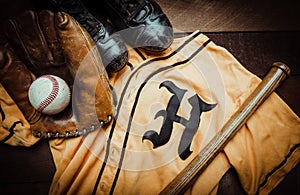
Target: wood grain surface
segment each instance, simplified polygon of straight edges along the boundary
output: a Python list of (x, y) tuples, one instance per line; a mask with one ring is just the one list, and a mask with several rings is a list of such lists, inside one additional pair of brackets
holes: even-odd
[(170, 18), (171, 22), (175, 29), (182, 31), (193, 31), (197, 28), (203, 32), (250, 31), (262, 31), (295, 30), (300, 30), (300, 24), (299, 20), (300, 16), (300, 3), (296, 0), (287, 0), (283, 1), (275, 0), (253, 0), (249, 1), (245, 0), (156, 0)]

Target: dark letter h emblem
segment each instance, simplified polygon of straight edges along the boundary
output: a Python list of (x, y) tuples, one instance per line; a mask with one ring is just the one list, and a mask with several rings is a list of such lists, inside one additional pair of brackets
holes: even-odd
[(173, 94), (168, 103), (166, 110), (161, 110), (156, 114), (155, 118), (160, 116), (164, 117), (164, 121), (159, 134), (153, 130), (146, 131), (142, 139), (150, 140), (153, 144), (153, 148), (161, 146), (167, 143), (170, 139), (173, 130), (173, 126), (174, 122), (182, 124), (185, 128), (181, 138), (178, 150), (179, 157), (184, 160), (189, 157), (192, 152), (190, 148), (191, 143), (200, 123), (200, 119), (202, 112), (206, 112), (212, 110), (217, 104), (207, 104), (196, 94), (188, 99), (189, 103), (192, 107), (190, 114), (190, 118), (188, 120), (181, 117), (176, 114), (180, 106), (183, 97), (187, 90), (181, 89), (176, 86), (172, 81), (166, 81), (160, 84), (160, 88), (165, 87), (169, 92)]

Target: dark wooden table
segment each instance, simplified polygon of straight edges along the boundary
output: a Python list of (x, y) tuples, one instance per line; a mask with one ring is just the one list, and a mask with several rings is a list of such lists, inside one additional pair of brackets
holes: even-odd
[[(298, 1), (294, 0), (276, 1), (278, 0), (256, 0), (250, 1), (227, 0), (157, 0), (172, 22), (175, 31), (192, 32), (198, 29), (204, 33), (209, 37), (217, 44), (226, 48), (249, 70), (262, 78), (273, 62), (280, 61), (284, 62), (291, 68), (292, 76), (285, 81), (276, 91), (283, 100), (300, 116), (300, 23), (300, 7)], [(0, 195), (2, 189), (17, 193), (29, 191), (39, 194), (47, 194), (53, 176), (55, 172), (55, 167), (49, 149), (47, 141), (43, 141), (30, 148), (17, 148), (4, 145), (0, 145), (0, 166), (2, 169), (0, 176)], [(271, 194), (275, 195), (280, 194), (300, 194), (300, 164), (298, 164), (277, 187)], [(24, 9), (35, 9), (29, 0), (2, 0), (0, 3), (0, 18), (1, 20), (13, 17)]]

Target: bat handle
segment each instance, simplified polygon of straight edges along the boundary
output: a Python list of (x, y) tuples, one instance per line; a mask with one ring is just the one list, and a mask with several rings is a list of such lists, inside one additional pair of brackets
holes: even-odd
[(165, 195), (173, 194), (183, 194), (195, 181), (203, 172), (209, 165), (218, 154), (223, 150), (226, 145), (257, 109), (271, 94), (280, 84), (284, 80), (291, 74), (289, 67), (283, 63), (279, 62), (274, 62), (267, 74), (260, 83), (244, 102), (240, 107), (231, 117), (225, 124), (222, 128), (191, 162), (160, 192), (160, 195), (167, 194)]

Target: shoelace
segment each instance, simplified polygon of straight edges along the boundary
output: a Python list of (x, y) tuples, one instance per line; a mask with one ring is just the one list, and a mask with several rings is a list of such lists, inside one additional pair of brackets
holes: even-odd
[(71, 15), (76, 20), (86, 29), (93, 39), (93, 40), (97, 42), (99, 40), (104, 38), (105, 34), (105, 29), (102, 23), (97, 20), (86, 10), (84, 6), (81, 2), (80, 0), (73, 0), (69, 1), (62, 1), (58, 3), (62, 10)]
[[(148, 1), (132, 0), (116, 0), (114, 1), (116, 5), (120, 5), (121, 7), (121, 13), (126, 16), (128, 16), (127, 19), (129, 21), (135, 20), (135, 21), (140, 23), (141, 22), (150, 14), (150, 10), (146, 9), (145, 9), (149, 3)], [(144, 10), (144, 12), (141, 11)]]
[(101, 128), (105, 125), (109, 123), (113, 118), (112, 116), (108, 116), (107, 121), (100, 121), (99, 124), (93, 125), (92, 124), (90, 128), (80, 129), (76, 129), (75, 133), (71, 133), (68, 131), (63, 132), (65, 133), (53, 132), (47, 132), (43, 133), (40, 131), (32, 131), (33, 136), (34, 136), (38, 138), (46, 139), (55, 138), (69, 138), (76, 137), (88, 134), (89, 133)]

